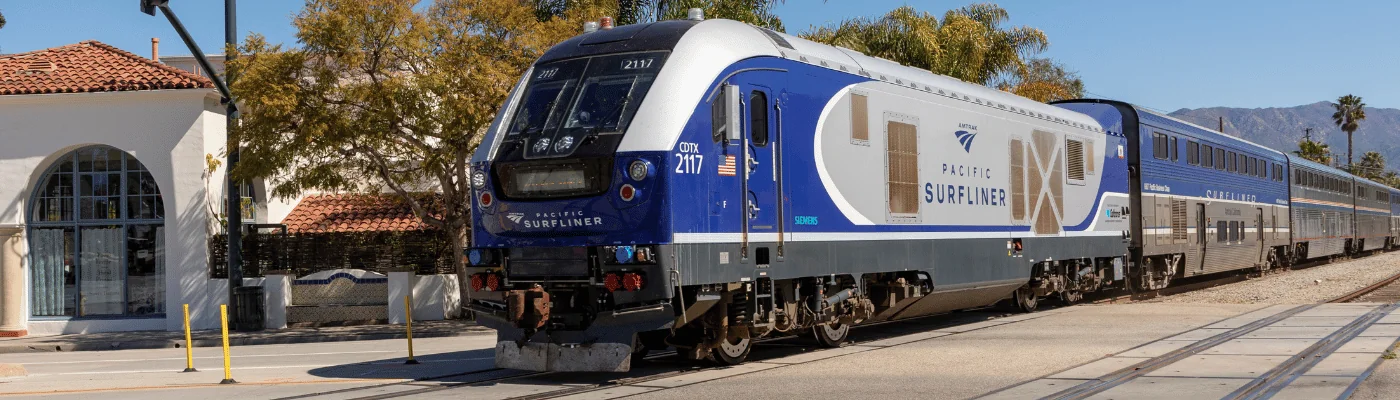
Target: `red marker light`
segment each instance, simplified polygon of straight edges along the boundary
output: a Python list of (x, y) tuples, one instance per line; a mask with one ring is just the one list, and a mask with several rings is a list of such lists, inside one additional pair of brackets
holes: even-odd
[(604, 283), (605, 288), (610, 292), (616, 291), (622, 288), (621, 280), (618, 275), (610, 273), (605, 276)]
[(480, 196), (480, 203), (481, 207), (488, 207), (493, 203), (493, 198), (490, 192), (483, 192)]
[(473, 274), (470, 278), (470, 286), (473, 291), (480, 291), (484, 286), (484, 282), (482, 274)]
[(490, 291), (495, 291), (499, 289), (501, 284), (501, 280), (500, 275), (496, 274), (488, 274), (486, 281), (486, 288)]
[(611, 29), (614, 27), (614, 23), (612, 17), (604, 16), (600, 20), (601, 29)]
[(619, 194), (622, 200), (627, 201), (631, 201), (635, 198), (636, 194), (636, 189), (629, 184), (625, 184), (619, 189)]
[(626, 273), (622, 279), (622, 284), (624, 288), (629, 291), (638, 291), (643, 285), (643, 280), (641, 275), (636, 273)]

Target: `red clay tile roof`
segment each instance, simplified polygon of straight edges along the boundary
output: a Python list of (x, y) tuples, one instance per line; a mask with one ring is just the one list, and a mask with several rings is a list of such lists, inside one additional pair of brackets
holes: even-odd
[[(394, 195), (363, 194), (312, 195), (303, 199), (283, 220), (290, 233), (392, 232), (397, 231), (415, 231), (436, 229), (421, 222), (413, 213), (407, 202)], [(433, 209), (439, 208), (438, 194), (425, 194), (418, 197), (424, 206)]]
[(96, 41), (86, 41), (75, 44), (19, 54), (0, 55), (0, 95), (13, 95), (172, 89), (213, 88), (213, 83), (207, 79), (183, 70), (162, 64)]

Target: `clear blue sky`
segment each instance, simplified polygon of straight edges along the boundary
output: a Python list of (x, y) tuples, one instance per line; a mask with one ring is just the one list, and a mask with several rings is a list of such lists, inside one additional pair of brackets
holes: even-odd
[[(1400, 13), (1400, 1), (1351, 1), (1339, 2), (1267, 0), (1213, 1), (1006, 0), (999, 2), (1012, 16), (1011, 24), (1038, 27), (1047, 33), (1053, 45), (1047, 54), (1081, 73), (1091, 95), (1130, 101), (1161, 110), (1215, 106), (1252, 107), (1291, 106), (1334, 99), (1346, 93), (1361, 95), (1370, 106), (1400, 108), (1400, 25), (1393, 21)], [(144, 55), (149, 55), (149, 37), (161, 37), (163, 54), (188, 54), (165, 19), (139, 13), (137, 0), (0, 0), (0, 8), (9, 22), (0, 32), (0, 51), (10, 54), (94, 39)], [(777, 9), (791, 33), (805, 31), (810, 25), (834, 22), (850, 16), (874, 16), (907, 3), (937, 15), (970, 1), (844, 0), (789, 0)], [(274, 42), (294, 42), (290, 19), (303, 2), (295, 0), (240, 0), (238, 21), (241, 32), (261, 32)], [(222, 0), (171, 0), (172, 6), (207, 52), (219, 52), (223, 37)]]

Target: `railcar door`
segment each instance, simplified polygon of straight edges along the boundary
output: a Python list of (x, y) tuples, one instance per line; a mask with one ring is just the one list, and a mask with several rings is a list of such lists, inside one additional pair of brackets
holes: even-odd
[(1265, 262), (1266, 258), (1267, 245), (1266, 245), (1264, 233), (1265, 229), (1264, 220), (1264, 212), (1263, 208), (1257, 208), (1256, 220), (1255, 228), (1256, 226), (1256, 237), (1259, 249), (1259, 255), (1258, 262), (1261, 263)]
[(1208, 220), (1207, 216), (1205, 203), (1197, 203), (1195, 227), (1196, 227), (1196, 241), (1195, 246), (1197, 246), (1198, 271), (1203, 271), (1205, 267), (1205, 263), (1207, 247)]
[(764, 70), (746, 72), (736, 75), (733, 81), (741, 90), (743, 136), (739, 139), (726, 145), (726, 156), (734, 154), (740, 179), (743, 207), (741, 257), (761, 265), (781, 260), (785, 217), (782, 198), (781, 141), (785, 72)]

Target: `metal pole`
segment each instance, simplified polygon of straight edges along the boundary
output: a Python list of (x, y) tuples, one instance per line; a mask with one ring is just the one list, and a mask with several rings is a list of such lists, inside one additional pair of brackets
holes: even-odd
[(195, 368), (193, 363), (191, 330), (189, 314), (189, 304), (183, 304), (184, 322), (184, 329), (186, 353), (187, 365), (186, 369), (182, 372), (198, 372)]
[(231, 366), (229, 345), (228, 322), (228, 305), (220, 305), (221, 321), (221, 328), (224, 374), (224, 378), (219, 384), (234, 384), (238, 383), (231, 376)]
[[(226, 169), (227, 191), (227, 204), (226, 208), (227, 222), (227, 265), (229, 285), (229, 306), (235, 318), (235, 326), (241, 329), (249, 321), (244, 321), (237, 309), (236, 292), (243, 282), (241, 249), (242, 231), (242, 205), (241, 186), (232, 173), (239, 160), (239, 144), (233, 140), (227, 140), (227, 165)], [(234, 60), (234, 54), (227, 49), (237, 44), (236, 11), (236, 0), (225, 0), (225, 65)], [(226, 136), (231, 137), (236, 122), (237, 112), (234, 100), (230, 94), (226, 104)], [(231, 77), (225, 74), (224, 78), (228, 86), (232, 86)], [(206, 70), (211, 75), (215, 75), (214, 71)]]
[(411, 365), (420, 364), (414, 357), (412, 330), (412, 300), (411, 295), (407, 295), (404, 299), (408, 350), (408, 358), (405, 362), (405, 364)]

